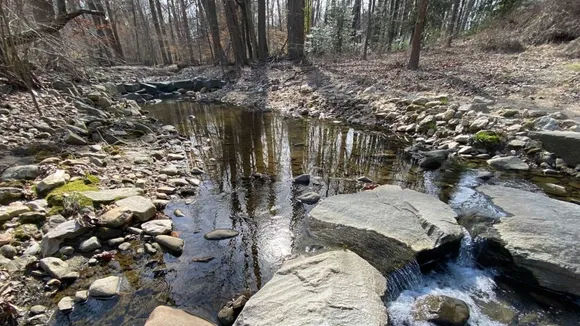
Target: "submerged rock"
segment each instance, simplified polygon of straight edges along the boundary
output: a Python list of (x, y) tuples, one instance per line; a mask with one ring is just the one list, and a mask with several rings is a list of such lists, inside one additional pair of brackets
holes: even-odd
[(462, 326), (466, 324), (470, 316), (469, 308), (465, 302), (461, 300), (447, 296), (441, 295), (427, 295), (416, 300), (413, 313), (416, 321), (425, 321), (430, 322), (436, 325), (449, 326)]
[(351, 251), (333, 251), (310, 257), (303, 257), (287, 261), (267, 284), (258, 291), (246, 304), (234, 325), (238, 326), (333, 325), (352, 325), (379, 326), (387, 325), (387, 313), (381, 298), (386, 290), (386, 280), (373, 266)]
[(230, 229), (216, 229), (214, 230), (209, 232), (204, 235), (204, 238), (208, 240), (220, 240), (232, 238), (237, 236), (239, 233), (238, 231)]
[(110, 297), (119, 294), (120, 283), (121, 279), (116, 276), (110, 276), (105, 278), (95, 280), (90, 286), (88, 292), (90, 296), (95, 297)]
[(491, 198), (492, 202), (509, 215), (501, 218), (500, 222), (493, 225), (496, 235), (489, 238), (482, 252), (478, 257), (479, 262), (485, 266), (493, 266), (498, 268), (513, 279), (535, 286), (541, 286), (556, 291), (580, 295), (580, 262), (577, 257), (580, 247), (577, 236), (580, 232), (580, 206), (567, 202), (552, 199), (540, 193), (534, 193), (508, 187), (484, 185), (476, 189)]
[(159, 306), (154, 309), (145, 323), (145, 326), (165, 326), (169, 325), (174, 326), (214, 326), (216, 325), (199, 317), (189, 314), (182, 310), (177, 309), (166, 306)]
[(457, 215), (449, 206), (432, 196), (407, 189), (402, 189), (398, 186), (386, 185), (375, 189), (354, 194), (333, 196), (326, 199), (311, 211), (309, 223), (313, 234), (333, 245), (349, 248), (378, 268), (385, 275), (400, 268), (417, 259), (420, 265), (439, 259), (458, 248), (459, 242), (463, 235), (461, 229), (456, 220)]

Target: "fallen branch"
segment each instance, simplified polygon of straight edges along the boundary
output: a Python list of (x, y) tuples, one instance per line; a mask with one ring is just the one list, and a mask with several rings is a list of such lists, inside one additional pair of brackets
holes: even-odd
[(77, 17), (82, 15), (86, 15), (105, 16), (104, 12), (97, 11), (95, 10), (81, 9), (57, 18), (52, 22), (38, 28), (23, 32), (19, 34), (14, 35), (10, 35), (4, 38), (3, 43), (8, 46), (14, 46), (21, 45), (32, 42), (40, 38), (44, 34), (53, 34), (57, 32), (61, 29), (71, 20)]

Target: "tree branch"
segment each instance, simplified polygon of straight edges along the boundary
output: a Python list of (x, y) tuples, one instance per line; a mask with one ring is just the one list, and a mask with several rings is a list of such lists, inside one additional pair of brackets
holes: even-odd
[(77, 17), (82, 15), (86, 15), (105, 16), (105, 13), (96, 10), (80, 9), (57, 18), (52, 22), (38, 28), (23, 32), (19, 34), (14, 35), (10, 35), (4, 38), (3, 43), (10, 47), (21, 45), (32, 42), (40, 38), (44, 34), (53, 34), (57, 32), (61, 29), (71, 20)]

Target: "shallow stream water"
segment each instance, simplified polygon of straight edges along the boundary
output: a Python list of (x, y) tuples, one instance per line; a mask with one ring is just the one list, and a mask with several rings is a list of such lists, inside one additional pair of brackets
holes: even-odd
[[(296, 197), (307, 191), (316, 191), (324, 197), (361, 191), (364, 186), (355, 180), (364, 175), (379, 184), (396, 184), (438, 197), (463, 215), (486, 211), (486, 215), (502, 214), (472, 188), (480, 183), (476, 177), (478, 165), (472, 163), (452, 164), (443, 171), (425, 172), (402, 158), (401, 152), (405, 145), (404, 139), (378, 131), (359, 129), (339, 122), (288, 118), (274, 113), (254, 112), (231, 107), (183, 102), (167, 102), (144, 108), (165, 124), (173, 124), (186, 139), (192, 151), (186, 151), (189, 167), (202, 166), (205, 171), (198, 193), (191, 202), (184, 200), (172, 202), (164, 212), (172, 217), (177, 233), (185, 242), (184, 253), (178, 258), (168, 254), (152, 258), (126, 257), (118, 261), (116, 267), (126, 277), (125, 292), (119, 299), (108, 301), (90, 301), (67, 316), (57, 316), (55, 325), (142, 325), (153, 308), (160, 304), (171, 304), (215, 322), (218, 310), (237, 293), (248, 290), (254, 292), (264, 285), (287, 258), (297, 254), (310, 253), (326, 250), (326, 246), (310, 235), (304, 222), (311, 207), (297, 202)], [(417, 268), (410, 267), (389, 278), (391, 288), (401, 294), (387, 303), (392, 325), (412, 325), (411, 309), (414, 298), (428, 293), (445, 294), (465, 300), (472, 310), (470, 325), (579, 325), (580, 317), (574, 309), (540, 305), (526, 295), (494, 280), (494, 271), (476, 268), (472, 255), (474, 240), (467, 232), (459, 258), (422, 276)], [(492, 182), (540, 192), (542, 183), (555, 181), (528, 174), (501, 174)], [(231, 228), (241, 232), (237, 238), (219, 241), (206, 241), (202, 235), (216, 228)], [(315, 178), (309, 186), (292, 185), (293, 176), (308, 172)], [(567, 185), (571, 193), (562, 200), (577, 201), (579, 197), (573, 180), (555, 179), (558, 183)], [(184, 218), (173, 215), (176, 208), (184, 212)]]

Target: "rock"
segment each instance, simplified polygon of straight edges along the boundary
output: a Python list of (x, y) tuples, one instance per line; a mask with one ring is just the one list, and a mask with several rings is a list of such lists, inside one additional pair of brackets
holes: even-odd
[(139, 221), (144, 222), (149, 220), (155, 216), (157, 210), (154, 204), (148, 199), (144, 197), (140, 196), (131, 196), (116, 202), (117, 206), (124, 208), (132, 212), (134, 218), (135, 218)]
[(461, 300), (447, 296), (441, 295), (428, 295), (419, 298), (416, 300), (413, 312), (415, 320), (420, 321), (424, 321), (432, 323), (436, 325), (451, 326), (462, 326), (466, 324), (470, 316), (469, 308), (465, 302)]
[(462, 155), (467, 155), (471, 154), (475, 152), (475, 149), (471, 146), (463, 146), (458, 150), (457, 154)]
[(49, 256), (57, 252), (58, 252), (60, 244), (66, 239), (72, 239), (83, 234), (88, 231), (88, 228), (82, 226), (75, 220), (71, 220), (59, 224), (43, 236), (41, 243), (42, 254), (44, 257)]
[(25, 204), (33, 211), (38, 212), (46, 212), (47, 208), (48, 208), (48, 204), (47, 200), (43, 199), (36, 199), (38, 200), (31, 201)]
[(39, 183), (37, 184), (36, 189), (39, 194), (45, 194), (56, 188), (57, 188), (67, 183), (70, 179), (70, 175), (64, 170), (56, 170), (55, 172), (45, 178)]
[[(449, 206), (432, 196), (392, 185), (384, 185), (371, 190), (353, 194), (328, 197), (310, 212), (309, 224), (312, 234), (329, 243), (352, 250), (372, 264), (385, 275), (400, 268), (417, 259), (420, 265), (436, 261), (452, 250), (457, 249), (463, 234), (456, 220), (457, 215)], [(389, 252), (389, 259), (384, 259), (384, 252)]]
[(94, 236), (90, 238), (80, 243), (79, 250), (84, 253), (91, 252), (102, 247), (97, 237), (95, 236)]
[(316, 203), (320, 200), (321, 196), (318, 193), (314, 192), (308, 192), (306, 193), (301, 195), (297, 197), (297, 201), (298, 200), (303, 203), (311, 205)]
[(534, 121), (534, 127), (537, 129), (545, 131), (550, 131), (559, 130), (561, 129), (558, 121), (555, 119), (548, 116), (544, 116), (539, 118)]
[(424, 157), (418, 162), (420, 167), (426, 170), (434, 170), (439, 168), (447, 159), (448, 155), (448, 151), (444, 150), (435, 150), (433, 151), (421, 152), (420, 155)]
[(554, 153), (565, 160), (569, 164), (573, 166), (580, 164), (580, 132), (566, 131), (546, 131), (542, 132), (532, 132), (528, 135), (532, 138), (542, 142), (544, 149)]
[(485, 129), (488, 125), (489, 123), (489, 119), (485, 117), (479, 117), (470, 124), (469, 127), (470, 132), (474, 133), (475, 132)]
[(309, 184), (310, 182), (310, 175), (308, 174), (303, 174), (294, 178), (294, 183), (299, 184)]
[(17, 249), (14, 246), (7, 244), (0, 247), (0, 254), (5, 257), (9, 259), (11, 259), (15, 257), (18, 253)]
[(514, 170), (525, 171), (529, 170), (529, 165), (516, 156), (509, 156), (505, 157), (500, 157), (494, 158), (487, 160), (488, 165), (494, 168), (502, 170)]
[(580, 248), (577, 237), (580, 232), (580, 206), (570, 203), (549, 198), (540, 193), (533, 193), (517, 189), (498, 186), (483, 185), (476, 189), (489, 197), (494, 204), (509, 215), (501, 218), (499, 223), (492, 225), (496, 235), (489, 239), (483, 251), (478, 257), (478, 261), (485, 266), (494, 266), (511, 278), (534, 286), (538, 285), (556, 291), (580, 295), (580, 261), (576, 258)]
[(8, 220), (23, 213), (30, 211), (30, 209), (26, 206), (19, 204), (15, 204), (17, 205), (4, 206), (4, 207), (0, 206), (0, 222)]
[(164, 220), (153, 220), (142, 224), (141, 227), (146, 234), (152, 235), (154, 236), (171, 233), (173, 226), (171, 220), (166, 219)]
[(567, 195), (567, 191), (565, 187), (563, 186), (551, 183), (546, 183), (541, 185), (541, 188), (548, 194), (559, 196), (565, 196)]
[(35, 256), (41, 253), (41, 249), (40, 244), (35, 241), (32, 241), (28, 247), (26, 249), (23, 254), (26, 255), (31, 256)]
[(79, 303), (86, 302), (88, 299), (89, 295), (87, 290), (80, 290), (82, 291), (77, 291), (75, 292), (74, 301)]
[(214, 324), (201, 318), (187, 313), (181, 310), (172, 308), (167, 306), (159, 306), (154, 309), (145, 323), (145, 326), (167, 326), (169, 321), (172, 326), (216, 326)]
[(477, 176), (476, 176), (478, 179), (486, 181), (489, 180), (494, 177), (494, 174), (492, 172), (488, 171), (478, 171)]
[(454, 136), (454, 140), (460, 144), (468, 144), (471, 139), (471, 136), (469, 135), (459, 135), (455, 137)]
[(23, 165), (11, 167), (5, 170), (0, 177), (0, 180), (6, 181), (7, 180), (33, 180), (41, 174), (41, 172), (38, 165)]
[(169, 176), (179, 175), (180, 173), (177, 167), (173, 165), (169, 165), (160, 170), (161, 175), (162, 174), (165, 174)]
[(98, 217), (98, 224), (111, 228), (116, 228), (128, 224), (134, 214), (128, 208), (124, 207), (115, 207), (107, 211), (103, 214)]
[(157, 188), (157, 192), (169, 195), (175, 193), (176, 189), (175, 188), (166, 186), (162, 186), (162, 187)]
[(77, 134), (69, 130), (68, 130), (64, 139), (65, 143), (72, 145), (86, 145), (87, 143), (87, 141), (83, 138)]
[(69, 257), (73, 255), (74, 253), (74, 248), (71, 246), (65, 246), (61, 248), (60, 247), (59, 253), (66, 257)]
[(72, 297), (66, 296), (67, 297), (63, 297), (58, 303), (58, 309), (62, 312), (67, 312), (72, 310), (74, 306), (74, 300)]
[(104, 204), (114, 202), (114, 201), (134, 196), (141, 196), (143, 193), (143, 189), (137, 188), (118, 188), (114, 189), (110, 189), (97, 191), (86, 191), (82, 192), (82, 194), (92, 200), (96, 204)]
[(0, 233), (0, 245), (10, 244), (14, 239), (11, 233)]
[(185, 159), (185, 156), (181, 154), (173, 154), (171, 153), (167, 155), (167, 159), (171, 161), (176, 160), (181, 160)]
[(23, 189), (12, 187), (0, 187), (0, 205), (6, 205), (12, 202), (19, 200), (24, 196), (24, 192)]
[(30, 315), (36, 315), (45, 313), (47, 310), (47, 308), (45, 306), (41, 305), (34, 305), (36, 306), (32, 306), (29, 310)]
[(220, 240), (232, 238), (237, 236), (239, 233), (238, 231), (230, 229), (225, 229), (221, 228), (223, 229), (215, 229), (205, 234), (204, 237), (207, 240)]
[(311, 257), (294, 259), (286, 262), (268, 283), (259, 290), (246, 304), (234, 325), (239, 326), (266, 326), (275, 325), (279, 326), (302, 325), (350, 325), (381, 326), (387, 324), (387, 313), (381, 298), (386, 290), (386, 279), (364, 259), (349, 251), (332, 251)]
[(202, 169), (195, 167), (191, 170), (191, 174), (194, 175), (200, 175), (205, 173)]
[(236, 319), (236, 314), (232, 306), (225, 306), (218, 312), (218, 316), (217, 316), (221, 326), (229, 326), (233, 325)]
[(357, 178), (358, 183), (359, 182), (366, 183), (373, 183), (373, 181), (369, 178), (365, 176)]
[(118, 276), (110, 276), (105, 278), (95, 280), (90, 286), (88, 292), (90, 296), (98, 298), (103, 297), (111, 297), (116, 295), (119, 293), (121, 280)]
[(131, 247), (131, 243), (127, 242), (123, 242), (125, 243), (121, 243), (118, 247), (119, 250), (122, 251), (126, 251), (130, 249)]
[(183, 250), (184, 245), (184, 241), (183, 240), (179, 238), (166, 235), (157, 235), (155, 238), (156, 242), (160, 244), (163, 247), (174, 253), (181, 253)]
[(107, 240), (115, 238), (120, 237), (123, 235), (123, 231), (119, 229), (111, 228), (102, 226), (97, 228), (94, 233), (95, 236), (102, 240)]
[(52, 277), (59, 279), (63, 278), (63, 277), (70, 272), (69, 265), (65, 262), (58, 258), (52, 257), (48, 257), (40, 260), (40, 267), (47, 273)]
[(46, 214), (43, 212), (27, 212), (20, 214), (18, 217), (20, 224), (34, 223), (32, 224), (44, 222), (46, 219)]

